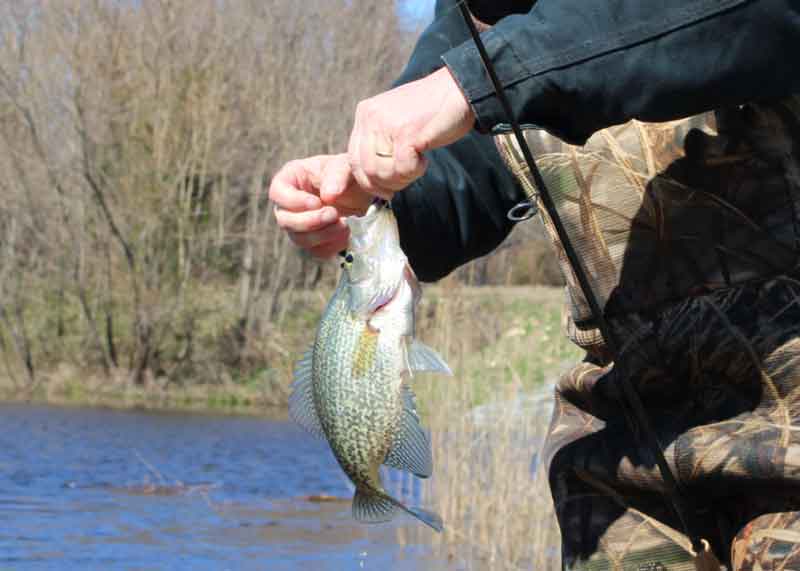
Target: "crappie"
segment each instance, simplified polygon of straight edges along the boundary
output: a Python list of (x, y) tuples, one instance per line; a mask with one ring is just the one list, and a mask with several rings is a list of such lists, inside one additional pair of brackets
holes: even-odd
[(430, 443), (416, 413), (413, 394), (403, 380), (414, 371), (435, 371), (452, 374), (448, 366), (437, 353), (414, 339), (415, 311), (422, 291), (400, 247), (396, 220), (387, 203), (378, 201), (361, 217), (349, 217), (347, 221), (351, 234), (348, 251), (343, 253), (343, 271), (338, 285), (321, 318), (313, 345), (296, 366), (289, 404), (291, 417), (310, 432), (327, 439), (338, 462), (356, 488), (352, 509), (355, 520), (371, 523), (390, 521), (399, 509), (413, 515), (437, 531), (442, 531), (442, 520), (437, 514), (418, 508), (409, 508), (390, 496), (383, 488), (379, 473), (381, 463), (426, 478), (432, 474)]

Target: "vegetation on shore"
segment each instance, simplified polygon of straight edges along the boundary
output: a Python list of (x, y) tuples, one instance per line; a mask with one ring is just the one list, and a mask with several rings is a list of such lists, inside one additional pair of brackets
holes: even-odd
[[(457, 378), (443, 383), (463, 385), (469, 400), (462, 405), (472, 406), (491, 401), (510, 390), (531, 391), (565, 361), (576, 358), (577, 350), (563, 336), (560, 329), (562, 290), (550, 287), (479, 287), (461, 286), (452, 279), (453, 287), (431, 286), (425, 288), (420, 311), (420, 335), (446, 354), (457, 372)], [(164, 377), (154, 378), (145, 386), (132, 383), (129, 375), (122, 371), (106, 376), (63, 364), (41, 374), (41, 381), (30, 390), (20, 390), (0, 373), (0, 399), (75, 405), (95, 405), (113, 407), (167, 408), (223, 410), (257, 414), (269, 408), (284, 409), (294, 363), (313, 339), (315, 327), (331, 291), (321, 290), (313, 292), (294, 292), (291, 297), (293, 309), (287, 312), (271, 337), (270, 364), (254, 371), (246, 377), (229, 375), (223, 371), (223, 381), (219, 383), (182, 382)], [(443, 397), (438, 391), (427, 393), (444, 381), (431, 378), (431, 385), (418, 381), (423, 411)], [(215, 296), (209, 293), (201, 299), (212, 305), (225, 298), (223, 292)]]
[[(251, 402), (261, 406), (282, 404), (286, 397), (286, 373), (299, 339), (313, 325), (320, 303), (332, 286), (339, 268), (303, 256), (276, 226), (265, 188), (277, 167), (294, 158), (342, 150), (357, 101), (387, 86), (402, 68), (416, 35), (386, 4), (375, 0), (278, 0), (267, 3), (251, 0), (195, 0), (119, 2), (115, 0), (21, 0), (0, 4), (0, 230), (0, 397), (174, 406), (185, 402)], [(557, 282), (557, 271), (533, 225), (525, 224), (498, 252), (455, 273), (456, 282), (472, 285)]]
[[(443, 558), (465, 562), (468, 568), (504, 571), (515, 569), (558, 570), (558, 533), (546, 478), (540, 463), (540, 449), (548, 426), (551, 383), (560, 371), (580, 358), (580, 351), (565, 339), (560, 328), (563, 290), (549, 287), (467, 287), (453, 282), (447, 287), (426, 287), (420, 311), (420, 338), (443, 354), (455, 373), (453, 378), (418, 374), (412, 381), (424, 424), (431, 429), (435, 470), (433, 478), (422, 483), (424, 502), (442, 515), (447, 525), (442, 535), (431, 534), (422, 526), (399, 527), (397, 539), (402, 543), (428, 543)], [(265, 405), (277, 392), (286, 393), (293, 362), (313, 336), (313, 329), (327, 298), (322, 291), (312, 294), (295, 293), (295, 311), (287, 313), (283, 326), (281, 362), (273, 369), (245, 384), (232, 381), (228, 387), (186, 384), (143, 390), (125, 383), (126, 375), (112, 385), (105, 378), (87, 379), (71, 377), (68, 370), (40, 386), (51, 394), (33, 395), (34, 399), (63, 404), (91, 404), (115, 407), (184, 408), (265, 415)], [(399, 497), (413, 486), (408, 475), (395, 493)]]

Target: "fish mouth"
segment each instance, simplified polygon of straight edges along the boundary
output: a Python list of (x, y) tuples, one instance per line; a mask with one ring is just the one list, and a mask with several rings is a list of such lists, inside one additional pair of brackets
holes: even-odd
[(362, 244), (360, 238), (371, 235), (371, 230), (376, 227), (381, 212), (389, 209), (389, 203), (384, 200), (378, 199), (371, 204), (363, 216), (348, 216), (346, 220), (347, 225), (350, 229), (350, 233), (351, 241), (356, 242), (352, 245), (352, 249), (358, 251), (368, 244)]
[(379, 199), (372, 202), (363, 216), (351, 216), (347, 217), (346, 222), (352, 233), (359, 234), (365, 232), (374, 221), (380, 212), (388, 207), (388, 202)]
[(353, 254), (348, 271), (348, 277), (350, 289), (350, 310), (359, 316), (368, 318), (391, 301), (397, 295), (404, 277), (404, 268), (407, 263), (407, 259), (400, 246), (400, 239), (396, 221), (386, 201), (374, 201), (363, 216), (346, 218), (351, 232), (348, 249)]

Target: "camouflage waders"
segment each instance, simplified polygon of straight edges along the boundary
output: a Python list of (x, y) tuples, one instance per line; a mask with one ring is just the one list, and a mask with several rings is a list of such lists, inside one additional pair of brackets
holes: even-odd
[[(583, 147), (569, 146), (537, 130), (525, 133), (572, 241), (587, 268), (594, 289), (622, 349), (613, 364), (568, 265), (562, 266), (567, 282), (566, 332), (587, 351), (587, 359), (560, 379), (546, 451), (551, 487), (563, 539), (564, 568), (635, 571), (693, 569), (690, 543), (669, 508), (654, 458), (629, 431), (619, 399), (618, 375), (625, 375), (635, 384), (673, 471), (695, 506), (703, 509), (699, 533), (710, 541), (719, 560), (730, 569), (800, 569), (800, 273), (797, 269), (800, 225), (800, 98), (781, 102), (755, 104), (662, 125), (633, 122), (599, 132)], [(506, 162), (529, 192), (534, 191), (527, 168), (511, 136), (500, 135), (497, 142)], [(541, 216), (563, 264), (566, 257), (545, 214)]]

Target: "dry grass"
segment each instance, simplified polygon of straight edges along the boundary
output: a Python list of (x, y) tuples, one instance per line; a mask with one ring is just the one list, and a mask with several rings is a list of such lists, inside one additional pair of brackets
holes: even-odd
[(431, 427), (434, 458), (434, 477), (423, 485), (424, 503), (435, 508), (444, 517), (445, 533), (436, 537), (423, 528), (402, 528), (399, 541), (430, 541), (440, 555), (459, 564), (459, 568), (487, 570), (538, 569), (559, 569), (559, 538), (546, 478), (539, 465), (539, 453), (550, 418), (552, 379), (570, 362), (578, 361), (580, 354), (560, 333), (561, 290), (544, 288), (463, 288), (444, 294), (441, 289), (427, 292), (423, 307), (422, 339), (443, 353), (456, 374), (454, 379), (418, 377), (413, 380), (425, 423)]
[[(433, 445), (436, 462), (435, 480), (429, 496), (446, 521), (447, 527), (443, 535), (432, 538), (439, 552), (451, 559), (461, 559), (469, 568), (505, 570), (516, 569), (557, 569), (559, 537), (546, 477), (538, 465), (538, 453), (546, 433), (549, 407), (541, 402), (520, 407), (515, 401), (516, 395), (509, 391), (508, 400), (483, 410), (484, 414), (450, 412), (452, 420), (438, 419), (434, 424)], [(450, 396), (463, 399), (453, 410), (469, 402), (468, 395), (459, 395), (456, 388)]]

